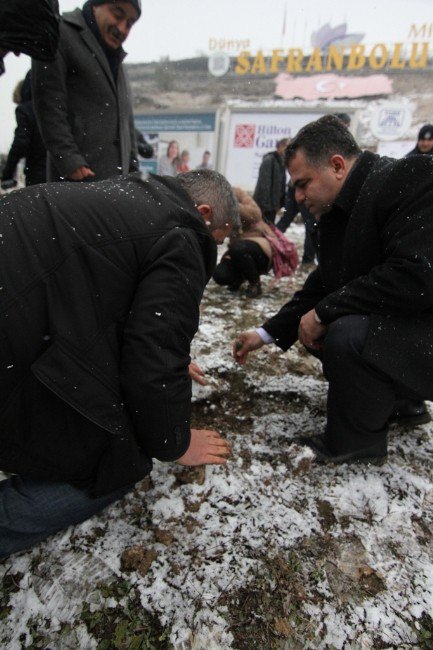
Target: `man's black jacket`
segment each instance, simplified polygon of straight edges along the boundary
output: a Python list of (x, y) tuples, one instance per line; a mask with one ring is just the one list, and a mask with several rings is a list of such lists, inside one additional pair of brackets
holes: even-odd
[(279, 347), (286, 351), (296, 340), (299, 322), (302, 315), (314, 307), (323, 323), (328, 324), (347, 314), (366, 314), (370, 316), (370, 331), (363, 353), (364, 357), (396, 380), (428, 399), (433, 399), (433, 159), (429, 156), (418, 156), (397, 160), (383, 158), (365, 151), (350, 174), (330, 211), (321, 217), (319, 223), (319, 266), (308, 278), (302, 290), (263, 326), (273, 337)]
[[(106, 432), (94, 473), (95, 493), (99, 494), (136, 481), (149, 472), (152, 457), (168, 461), (182, 456), (190, 444), (190, 380), (188, 374), (190, 343), (198, 327), (199, 305), (205, 286), (215, 267), (216, 246), (193, 203), (176, 180), (159, 177), (142, 180), (138, 174), (95, 183), (40, 185), (5, 196), (0, 201), (1, 258), (0, 317), (0, 469), (21, 474), (32, 467), (32, 475), (62, 480), (80, 479), (78, 467), (58, 472), (40, 455), (45, 443), (43, 429), (36, 436), (30, 422), (21, 416), (29, 373), (77, 412)], [(55, 443), (57, 455), (76, 457), (63, 443), (61, 430)], [(120, 477), (115, 463), (130, 459)]]
[(284, 205), (285, 187), (285, 169), (282, 157), (277, 151), (267, 153), (264, 157), (259, 170), (259, 174), (253, 197), (263, 212), (273, 211), (277, 211)]

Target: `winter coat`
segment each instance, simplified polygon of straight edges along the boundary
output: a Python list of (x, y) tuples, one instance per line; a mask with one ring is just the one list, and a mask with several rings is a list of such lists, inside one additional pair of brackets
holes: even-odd
[(416, 155), (422, 155), (433, 156), (433, 149), (427, 152), (423, 152), (419, 150), (418, 145), (416, 145), (414, 149), (407, 153), (405, 157), (410, 157)]
[[(96, 173), (94, 180), (106, 179), (114, 174), (129, 173), (132, 160), (136, 160), (136, 145), (132, 114), (131, 93), (123, 65), (119, 66), (117, 80), (115, 80), (105, 53), (87, 24), (80, 9), (63, 15), (60, 25), (59, 50), (53, 63), (43, 64), (33, 60), (32, 65), (33, 98), (36, 115), (43, 139), (49, 152), (47, 178), (51, 181), (67, 177), (80, 166), (88, 166)], [(122, 58), (127, 55), (123, 51)]]
[(80, 434), (66, 440), (62, 429), (49, 438), (45, 428), (52, 433), (54, 416), (48, 408), (38, 424), (31, 421), (27, 388), (30, 374), (103, 433), (98, 450), (91, 439), (93, 459), (92, 478), (94, 495), (102, 494), (137, 481), (150, 471), (152, 457), (167, 461), (179, 458), (189, 447), (191, 383), (188, 374), (190, 343), (197, 329), (202, 292), (216, 265), (216, 245), (193, 203), (176, 180), (154, 176), (145, 181), (137, 174), (94, 183), (66, 183), (41, 185), (5, 195), (0, 199), (0, 213), (2, 238), (0, 310), (0, 469), (46, 480), (81, 481), (80, 463), (86, 464)]
[(42, 61), (52, 60), (56, 53), (59, 34), (59, 16), (57, 0), (29, 0), (0, 0), (0, 48), (16, 52), (21, 52)]
[(282, 158), (276, 150), (264, 156), (259, 170), (259, 174), (253, 197), (263, 212), (277, 211), (284, 205), (285, 187), (285, 170)]
[(25, 163), (24, 172), (26, 180), (26, 185), (31, 185), (45, 182), (46, 178), (46, 150), (36, 120), (34, 113), (31, 95), (30, 78), (29, 73), (25, 79), (21, 91), (21, 96), (22, 100), (16, 109), (16, 116), (17, 126), (15, 130), (14, 139), (12, 144), (4, 167), (2, 171), (2, 181), (14, 179), (14, 177), (17, 165), (22, 158), (25, 158)]
[(302, 315), (314, 307), (323, 324), (328, 324), (343, 316), (351, 314), (366, 314), (370, 316), (369, 334), (363, 352), (365, 358), (389, 376), (426, 399), (433, 399), (433, 159), (428, 155), (393, 161), (365, 151), (350, 174), (330, 211), (321, 216), (318, 229), (319, 245), (319, 267), (308, 277), (304, 286), (264, 327), (273, 337), (279, 347), (286, 351), (296, 340), (299, 322)]

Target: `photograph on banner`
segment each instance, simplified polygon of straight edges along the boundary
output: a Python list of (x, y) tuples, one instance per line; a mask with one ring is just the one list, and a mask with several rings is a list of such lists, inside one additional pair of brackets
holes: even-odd
[(140, 167), (157, 174), (174, 176), (183, 171), (187, 171), (198, 168), (214, 168), (216, 154), (215, 149), (215, 113), (172, 113), (170, 114), (145, 114), (135, 115), (135, 127), (147, 138), (146, 134), (152, 133), (153, 141), (148, 144), (155, 142), (153, 158), (146, 161), (140, 161)]

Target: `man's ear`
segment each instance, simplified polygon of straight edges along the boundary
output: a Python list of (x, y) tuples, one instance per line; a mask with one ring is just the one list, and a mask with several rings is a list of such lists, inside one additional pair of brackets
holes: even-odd
[(345, 158), (339, 154), (334, 154), (330, 159), (330, 164), (335, 174), (337, 179), (341, 180), (345, 177), (347, 170), (347, 162)]
[(197, 209), (202, 216), (202, 217), (204, 221), (207, 226), (211, 226), (212, 224), (212, 214), (213, 214), (211, 206), (207, 204), (201, 204), (197, 206)]

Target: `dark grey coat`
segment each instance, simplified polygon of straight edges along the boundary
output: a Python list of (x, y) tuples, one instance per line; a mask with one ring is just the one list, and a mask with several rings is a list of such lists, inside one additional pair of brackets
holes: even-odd
[(264, 326), (281, 348), (286, 350), (296, 341), (300, 317), (314, 307), (323, 323), (328, 324), (347, 314), (367, 314), (371, 317), (369, 334), (363, 353), (366, 359), (391, 377), (427, 399), (433, 399), (433, 159), (429, 156), (416, 156), (399, 160), (383, 158), (365, 151), (344, 185), (331, 210), (319, 219), (319, 267), (308, 278), (302, 290), (271, 319)]
[(32, 62), (33, 96), (36, 116), (48, 153), (48, 180), (58, 180), (69, 175), (80, 166), (89, 166), (96, 174), (95, 180), (101, 180), (116, 174), (129, 173), (131, 160), (136, 157), (136, 150), (130, 89), (122, 63), (119, 67), (116, 83), (104, 52), (89, 28), (80, 9), (62, 15), (58, 53), (52, 63)]

